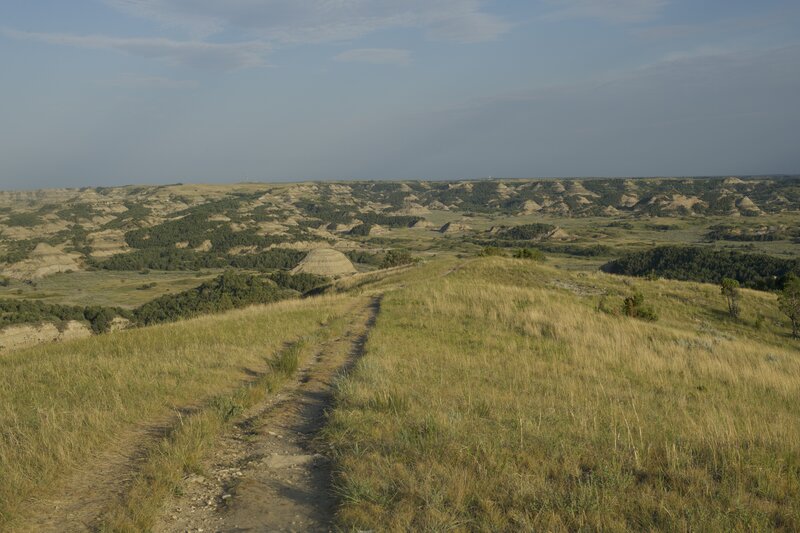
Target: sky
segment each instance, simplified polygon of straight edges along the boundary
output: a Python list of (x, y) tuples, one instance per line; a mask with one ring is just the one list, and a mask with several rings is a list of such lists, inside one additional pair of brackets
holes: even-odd
[(689, 176), (800, 173), (800, 2), (793, 0), (340, 0), (0, 0), (0, 189), (166, 183), (372, 179), (446, 179), (617, 176)]

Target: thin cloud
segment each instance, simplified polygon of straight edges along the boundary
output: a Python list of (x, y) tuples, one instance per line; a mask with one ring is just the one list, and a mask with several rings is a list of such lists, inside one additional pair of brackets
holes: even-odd
[(193, 80), (185, 80), (154, 76), (141, 76), (133, 74), (125, 74), (113, 79), (99, 81), (99, 84), (110, 87), (137, 89), (162, 89), (171, 90), (196, 88), (199, 84)]
[(615, 23), (634, 23), (650, 21), (658, 18), (662, 11), (668, 4), (668, 0), (549, 0), (555, 9), (543, 17), (548, 20), (589, 19), (595, 19)]
[(410, 51), (401, 49), (375, 48), (359, 49), (347, 50), (335, 56), (333, 59), (339, 62), (349, 62), (377, 64), (406, 65), (411, 62)]
[(108, 49), (121, 51), (137, 56), (164, 60), (171, 63), (199, 68), (207, 68), (225, 70), (265, 66), (264, 56), (270, 51), (270, 46), (265, 43), (258, 41), (235, 43), (214, 43), (202, 41), (179, 41), (162, 38), (122, 38), (98, 35), (79, 35), (59, 33), (48, 33), (26, 32), (10, 29), (3, 29), (2, 34), (9, 38), (39, 42), (56, 45), (95, 49)]
[(196, 34), (209, 35), (229, 30), (245, 32), (274, 43), (319, 43), (355, 39), (378, 31), (399, 28), (415, 28), (425, 30), (431, 38), (461, 42), (478, 42), (496, 39), (510, 28), (510, 24), (500, 17), (485, 11), (483, 0), (338, 0), (334, 2), (330, 0), (227, 0), (223, 2), (216, 0), (104, 0), (108, 5), (139, 17), (155, 20), (164, 25), (186, 29)]

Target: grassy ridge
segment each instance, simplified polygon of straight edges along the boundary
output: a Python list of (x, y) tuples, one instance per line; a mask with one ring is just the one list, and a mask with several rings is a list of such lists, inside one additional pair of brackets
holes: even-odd
[[(662, 318), (654, 324), (597, 311), (601, 290), (612, 304), (631, 291), (630, 280), (601, 275), (577, 275), (521, 261), (493, 258), (470, 263), (456, 272), (387, 295), (364, 357), (338, 391), (339, 403), (327, 435), (337, 452), (337, 489), (343, 501), (338, 518), (344, 529), (409, 530), (736, 530), (799, 529), (800, 520), (800, 356), (778, 325), (773, 296), (744, 290), (743, 307), (748, 314), (741, 323), (726, 320), (717, 287), (690, 283), (636, 282)], [(757, 315), (766, 316), (761, 331), (750, 322)]]
[(153, 444), (147, 451), (147, 459), (135, 475), (129, 488), (119, 500), (112, 503), (102, 516), (100, 530), (112, 532), (151, 531), (158, 516), (163, 510), (164, 502), (181, 490), (186, 472), (202, 473), (203, 460), (213, 448), (218, 436), (244, 415), (246, 411), (280, 388), (318, 348), (320, 344), (333, 337), (344, 334), (353, 316), (349, 314), (335, 317), (321, 327), (286, 345), (273, 357), (269, 359), (266, 371), (256, 379), (233, 390), (214, 397), (200, 409), (182, 421), (169, 436)]
[(260, 372), (267, 369), (269, 360), (286, 342), (308, 334), (333, 318), (343, 314), (355, 303), (351, 297), (338, 296), (283, 302), (161, 326), (120, 332), (63, 344), (51, 344), (12, 353), (0, 359), (0, 530), (19, 516), (26, 498), (42, 496), (61, 477), (92, 454), (111, 445), (112, 440), (140, 425), (166, 419), (174, 408), (197, 405), (234, 387), (246, 377), (245, 370)]

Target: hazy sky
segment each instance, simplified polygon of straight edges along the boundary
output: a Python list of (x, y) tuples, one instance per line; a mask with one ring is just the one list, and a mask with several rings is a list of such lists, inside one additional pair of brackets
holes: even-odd
[(323, 179), (441, 178), (800, 173), (800, 3), (796, 0), (3, 0), (0, 4), (0, 189), (141, 183)]

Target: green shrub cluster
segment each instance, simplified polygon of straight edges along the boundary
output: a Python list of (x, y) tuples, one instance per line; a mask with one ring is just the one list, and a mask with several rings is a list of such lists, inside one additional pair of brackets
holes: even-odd
[(380, 266), (383, 261), (385, 254), (373, 253), (357, 250), (351, 250), (344, 253), (352, 261), (350, 262), (375, 266)]
[(240, 231), (234, 231), (228, 222), (208, 220), (208, 214), (192, 214), (180, 219), (168, 221), (156, 226), (133, 230), (126, 233), (125, 238), (127, 244), (133, 248), (140, 249), (162, 248), (173, 247), (178, 243), (187, 242), (189, 248), (195, 248), (201, 245), (206, 241), (210, 241), (214, 250), (218, 252), (226, 252), (232, 248), (240, 246), (252, 246), (265, 247), (287, 241), (285, 237), (259, 235), (252, 229)]
[(753, 228), (742, 227), (726, 224), (719, 224), (709, 228), (707, 235), (708, 240), (713, 241), (719, 240), (745, 242), (769, 242), (788, 238), (787, 232), (778, 229), (774, 230), (760, 231)]
[(290, 297), (296, 293), (280, 287), (273, 281), (260, 276), (249, 275), (233, 271), (228, 271), (213, 280), (202, 284), (198, 287), (179, 293), (162, 296), (137, 308), (133, 314), (138, 324), (147, 325), (168, 322), (209, 313), (214, 313), (256, 304), (273, 302)]
[(652, 272), (661, 277), (680, 280), (686, 280), (718, 284), (725, 278), (736, 280), (744, 287), (762, 290), (774, 290), (782, 288), (791, 273), (800, 273), (800, 261), (796, 260), (778, 258), (764, 254), (752, 254), (726, 250), (717, 250), (699, 247), (673, 246), (662, 246), (640, 252), (632, 253), (607, 263), (600, 268), (607, 273), (635, 276), (646, 276)]
[(336, 205), (327, 201), (301, 200), (294, 203), (294, 205), (303, 211), (306, 215), (334, 224), (347, 224), (353, 220), (353, 215), (349, 210), (343, 209)]
[(290, 249), (276, 248), (253, 254), (237, 255), (222, 254), (215, 251), (209, 252), (199, 252), (188, 249), (178, 249), (174, 247), (150, 248), (123, 254), (117, 254), (103, 261), (89, 259), (89, 264), (96, 268), (115, 271), (133, 271), (152, 270), (175, 271), (209, 269), (230, 267), (251, 270), (291, 269), (295, 266), (305, 257), (306, 253), (301, 251)]
[(591, 245), (574, 244), (533, 241), (521, 241), (497, 239), (468, 239), (468, 241), (480, 246), (498, 248), (516, 248), (523, 246), (528, 248), (537, 249), (543, 252), (550, 253), (570, 255), (580, 257), (597, 257), (610, 256), (614, 250), (610, 246), (597, 244)]
[(6, 249), (4, 253), (0, 254), (0, 263), (5, 263), (12, 264), (24, 260), (41, 240), (13, 240), (4, 242)]
[(546, 260), (546, 256), (541, 250), (533, 248), (522, 248), (515, 251), (513, 255), (514, 258), (532, 260), (541, 262)]
[(537, 240), (543, 238), (556, 229), (556, 227), (550, 224), (534, 223), (506, 228), (501, 230), (497, 233), (498, 238), (512, 240)]
[(114, 318), (119, 316), (127, 318), (131, 315), (127, 311), (117, 308), (110, 308), (95, 306), (87, 306), (87, 307), (52, 304), (31, 300), (14, 300), (0, 299), (0, 327), (11, 325), (47, 322), (87, 321), (95, 333), (102, 333), (108, 331)]
[(279, 286), (288, 289), (296, 291), (302, 294), (306, 294), (320, 287), (327, 285), (331, 281), (326, 277), (308, 273), (300, 273), (292, 275), (285, 271), (281, 270), (270, 275), (269, 278)]
[(409, 252), (400, 250), (389, 250), (386, 254), (380, 266), (382, 268), (390, 268), (414, 263), (416, 261)]
[(10, 213), (3, 223), (8, 226), (13, 227), (32, 227), (41, 224), (43, 221), (39, 215), (35, 213)]
[(74, 203), (57, 211), (56, 213), (61, 219), (74, 222), (77, 222), (82, 219), (91, 219), (99, 213), (89, 204), (85, 203)]
[[(293, 275), (283, 271), (268, 276), (247, 274), (234, 271), (227, 271), (215, 279), (183, 292), (162, 296), (144, 304), (131, 312), (122, 309), (94, 306), (81, 307), (52, 304), (29, 300), (0, 300), (0, 327), (11, 325), (50, 322), (60, 323), (71, 320), (88, 322), (95, 333), (108, 332), (115, 317), (122, 317), (135, 320), (139, 325), (149, 325), (238, 308), (253, 304), (272, 302), (308, 293), (330, 282), (325, 277), (304, 273)], [(143, 290), (155, 287), (156, 283), (148, 283), (137, 288)]]
[(368, 213), (360, 213), (356, 215), (356, 218), (360, 220), (365, 224), (374, 225), (378, 225), (397, 228), (409, 227), (424, 219), (418, 216), (392, 215), (388, 215), (380, 213), (370, 212)]
[(632, 295), (624, 298), (622, 308), (622, 313), (626, 316), (640, 319), (648, 321), (656, 321), (658, 318), (654, 310), (649, 306), (644, 303), (644, 297), (642, 293), (637, 291)]

